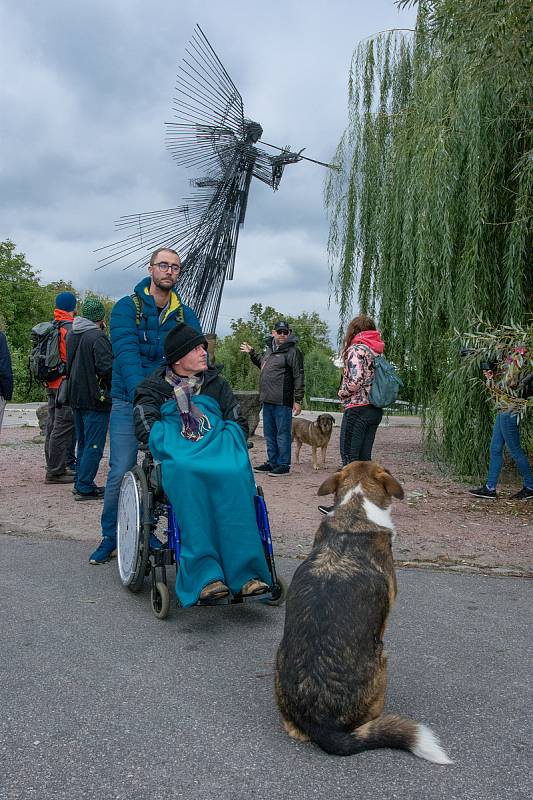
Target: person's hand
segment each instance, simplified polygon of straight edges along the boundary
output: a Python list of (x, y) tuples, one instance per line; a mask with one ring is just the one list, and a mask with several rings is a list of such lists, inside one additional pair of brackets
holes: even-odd
[(294, 401), (293, 408), (293, 412), (294, 416), (298, 416), (301, 412), (301, 406), (299, 403), (295, 402)]
[(240, 344), (240, 351), (242, 352), (249, 353), (253, 350), (252, 346), (248, 343), (244, 342)]

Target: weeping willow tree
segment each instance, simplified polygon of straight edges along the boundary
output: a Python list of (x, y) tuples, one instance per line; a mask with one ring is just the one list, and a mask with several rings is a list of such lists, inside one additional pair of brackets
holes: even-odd
[(467, 331), (480, 317), (493, 326), (524, 323), (532, 307), (533, 271), (531, 256), (531, 191), (533, 183), (531, 59), (532, 21), (530, 0), (435, 0), (418, 3), (416, 29), (411, 33), (398, 31), (382, 34), (360, 44), (354, 53), (349, 76), (349, 122), (337, 148), (336, 161), (340, 170), (329, 174), (324, 192), (330, 219), (329, 248), (332, 286), (344, 326), (356, 308), (377, 315), (387, 346), (387, 355), (405, 370), (414, 399), (429, 410), (425, 420), (426, 441), (462, 476), (479, 474), (486, 464), (491, 413), (478, 384), (457, 380), (458, 349), (453, 330)]

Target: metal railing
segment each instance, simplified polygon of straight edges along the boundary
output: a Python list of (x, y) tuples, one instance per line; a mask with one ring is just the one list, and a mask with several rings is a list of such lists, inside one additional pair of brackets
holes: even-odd
[[(389, 416), (393, 415), (400, 416), (415, 416), (419, 414), (420, 408), (416, 405), (408, 401), (396, 400), (392, 406), (384, 408), (383, 409), (384, 414)], [(332, 404), (337, 406), (340, 412), (342, 409), (342, 405), (338, 399), (325, 398), (321, 397), (309, 397), (308, 399), (310, 403), (319, 404), (327, 406)]]

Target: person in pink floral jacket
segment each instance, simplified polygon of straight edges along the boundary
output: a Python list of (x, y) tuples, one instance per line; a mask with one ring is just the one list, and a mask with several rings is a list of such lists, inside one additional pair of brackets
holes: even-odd
[(340, 436), (340, 452), (343, 466), (353, 461), (359, 460), (366, 461), (371, 460), (374, 439), (383, 414), (382, 409), (374, 406), (370, 403), (369, 397), (374, 376), (374, 357), (384, 353), (384, 344), (373, 320), (365, 315), (359, 315), (349, 323), (343, 345), (343, 375), (338, 395), (344, 407), (344, 411)]
[[(374, 357), (384, 353), (384, 344), (373, 320), (365, 315), (359, 315), (349, 323), (343, 345), (343, 374), (338, 396), (344, 407), (340, 436), (340, 452), (343, 467), (356, 460), (367, 461), (371, 460), (372, 449), (377, 429), (381, 421), (383, 413), (382, 409), (374, 406), (370, 402), (369, 397), (374, 377)], [(318, 505), (318, 510), (325, 515), (333, 511), (333, 506)]]

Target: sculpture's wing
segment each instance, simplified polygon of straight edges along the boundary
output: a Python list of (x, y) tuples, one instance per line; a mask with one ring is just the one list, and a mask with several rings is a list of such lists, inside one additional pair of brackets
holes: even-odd
[(225, 164), (232, 160), (235, 147), (244, 137), (244, 113), (242, 97), (199, 26), (197, 25), (178, 72), (173, 109), (179, 122), (167, 124), (167, 147), (178, 164), (199, 169), (214, 178), (221, 177)]
[(117, 221), (116, 228), (125, 234), (124, 238), (97, 250), (104, 255), (99, 261), (99, 268), (118, 262), (122, 263), (124, 268), (146, 265), (150, 253), (158, 247), (167, 246), (178, 251), (183, 260), (197, 236), (217, 189), (235, 169), (244, 134), (244, 114), (242, 97), (198, 24), (178, 70), (174, 108), (178, 122), (167, 124), (167, 146), (177, 164), (200, 171), (203, 177), (190, 181), (195, 188), (186, 205), (159, 211), (126, 215)]

